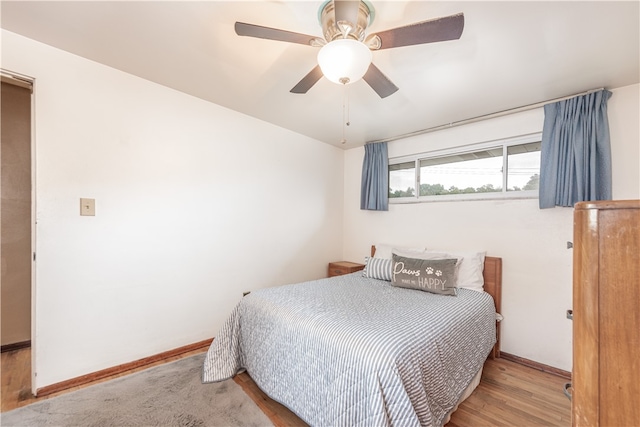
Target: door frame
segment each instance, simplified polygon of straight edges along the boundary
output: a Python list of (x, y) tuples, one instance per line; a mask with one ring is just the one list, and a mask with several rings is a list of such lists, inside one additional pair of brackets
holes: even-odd
[(25, 87), (31, 87), (30, 106), (30, 153), (31, 197), (31, 270), (31, 335), (30, 339), (31, 343), (31, 390), (33, 395), (36, 396), (36, 378), (37, 374), (35, 369), (36, 363), (36, 342), (37, 338), (36, 331), (36, 254), (37, 243), (36, 234), (37, 217), (36, 202), (36, 139), (35, 135), (36, 129), (35, 94), (36, 86), (34, 77), (29, 76), (2, 68), (0, 68), (0, 74), (2, 78), (10, 80), (10, 83)]

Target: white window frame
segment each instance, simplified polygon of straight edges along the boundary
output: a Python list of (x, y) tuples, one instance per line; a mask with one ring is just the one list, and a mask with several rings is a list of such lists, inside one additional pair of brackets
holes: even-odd
[[(539, 194), (538, 190), (507, 191), (508, 167), (507, 147), (541, 141), (542, 133), (537, 133), (457, 147), (426, 152), (412, 155), (389, 158), (389, 166), (401, 163), (415, 162), (414, 197), (389, 197), (389, 204), (399, 204), (448, 201), (489, 200), (520, 199), (531, 199), (538, 198)], [(420, 160), (429, 159), (476, 152), (495, 148), (503, 148), (503, 161), (502, 192), (497, 192), (420, 196)]]

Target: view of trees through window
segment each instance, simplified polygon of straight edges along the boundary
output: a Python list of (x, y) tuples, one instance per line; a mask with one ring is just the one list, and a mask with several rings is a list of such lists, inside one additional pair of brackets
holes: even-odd
[[(429, 196), (483, 193), (496, 193), (538, 190), (540, 162), (540, 142), (507, 146), (505, 151), (503, 146), (471, 152), (431, 158), (424, 158), (413, 161), (389, 165), (389, 198), (398, 198), (415, 197), (416, 182), (419, 186), (419, 196)], [(505, 179), (504, 174), (506, 170), (506, 190), (503, 189)], [(416, 180), (416, 167), (418, 167), (418, 175)]]

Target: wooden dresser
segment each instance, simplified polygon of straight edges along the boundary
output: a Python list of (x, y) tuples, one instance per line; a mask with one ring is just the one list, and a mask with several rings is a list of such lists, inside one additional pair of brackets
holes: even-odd
[(625, 201), (580, 202), (575, 205), (574, 222), (573, 312), (572, 426), (640, 426), (640, 200)]
[(328, 268), (328, 276), (332, 277), (352, 273), (358, 271), (363, 270), (365, 266), (364, 264), (356, 263), (346, 261), (330, 262)]

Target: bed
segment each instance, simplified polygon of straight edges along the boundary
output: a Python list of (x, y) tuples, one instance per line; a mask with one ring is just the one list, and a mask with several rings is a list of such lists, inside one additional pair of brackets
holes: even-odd
[[(486, 357), (499, 357), (499, 330), (497, 321), (501, 300), (501, 258), (483, 256), (482, 275), (484, 292), (458, 287), (455, 297), (394, 286), (389, 281), (371, 277), (366, 271), (296, 284), (257, 290), (242, 298), (221, 328), (207, 353), (202, 376), (203, 383), (227, 380), (244, 369), (267, 395), (286, 406), (311, 426), (358, 426), (399, 425), (442, 426), (450, 415), (478, 384)], [(368, 258), (367, 268), (373, 264)]]

